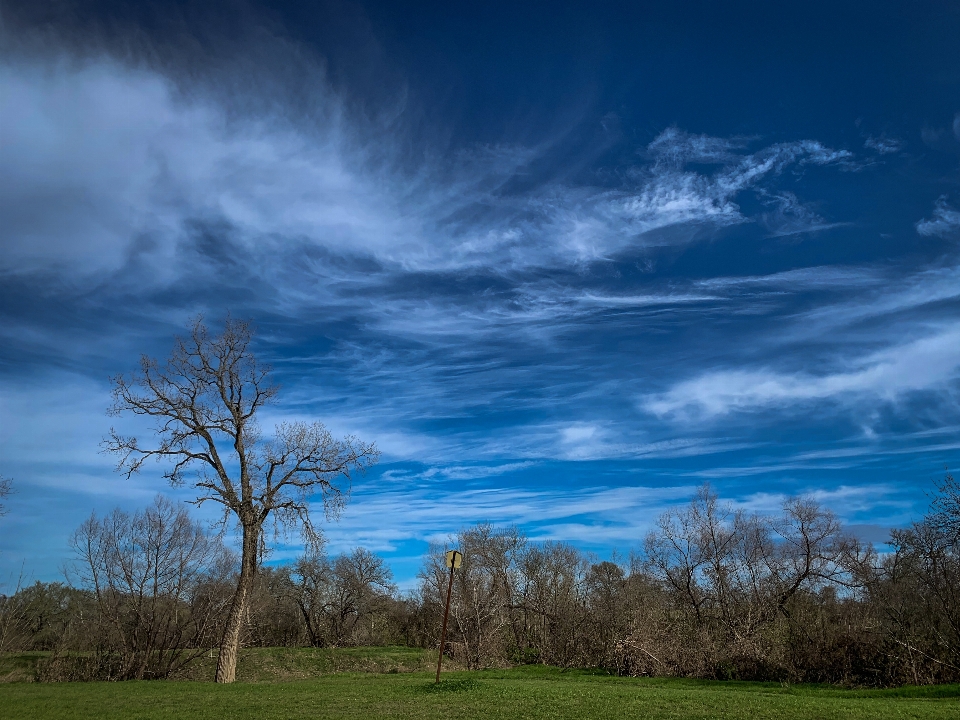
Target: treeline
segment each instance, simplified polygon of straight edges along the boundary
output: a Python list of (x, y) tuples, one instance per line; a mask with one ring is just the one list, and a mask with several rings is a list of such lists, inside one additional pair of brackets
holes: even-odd
[[(949, 477), (928, 516), (908, 529), (895, 532), (882, 553), (846, 534), (833, 514), (810, 499), (789, 499), (776, 514), (755, 514), (729, 508), (705, 486), (688, 507), (664, 513), (633, 556), (620, 562), (600, 561), (566, 543), (532, 542), (516, 529), (480, 525), (460, 531), (455, 542), (465, 558), (454, 579), (446, 653), (467, 669), (533, 662), (570, 667), (603, 667), (622, 674), (841, 683), (849, 685), (925, 684), (960, 680), (960, 491)], [(91, 517), (73, 536), (74, 561), (71, 583), (34, 584), (0, 600), (0, 650), (50, 650), (39, 669), (40, 679), (157, 678), (175, 676), (186, 664), (217, 646), (236, 585), (237, 558), (174, 503), (161, 498), (141, 513)], [(316, 551), (287, 566), (259, 568), (242, 625), (244, 646), (334, 646), (396, 644), (437, 648), (448, 577), (440, 545), (426, 555), (416, 591), (400, 594), (383, 559), (362, 548), (333, 558)]]
[[(482, 526), (461, 532), (457, 540), (464, 554), (463, 570), (455, 578), (451, 613), (456, 634), (449, 651), (469, 668), (501, 663), (540, 662), (562, 666), (600, 666), (625, 674), (875, 685), (942, 682), (960, 680), (960, 550), (956, 528), (937, 514), (892, 537), (890, 552), (879, 553), (846, 534), (834, 515), (811, 500), (788, 500), (777, 515), (751, 514), (727, 508), (705, 487), (687, 508), (664, 514), (629, 563), (596, 562), (565, 543), (529, 543), (519, 532)], [(421, 608), (437, 617), (445, 574), (438, 552), (432, 554), (422, 575)]]

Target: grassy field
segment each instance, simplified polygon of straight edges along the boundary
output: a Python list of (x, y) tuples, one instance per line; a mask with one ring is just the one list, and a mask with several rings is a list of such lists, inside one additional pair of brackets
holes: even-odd
[(827, 687), (798, 686), (784, 687), (778, 684), (620, 678), (596, 673), (531, 666), (509, 670), (447, 672), (439, 686), (433, 684), (430, 672), (402, 670), (427, 661), (429, 656), (405, 657), (401, 649), (363, 649), (352, 652), (352, 662), (370, 668), (381, 663), (388, 672), (338, 672), (335, 666), (349, 665), (349, 654), (338, 650), (314, 661), (328, 672), (308, 679), (280, 680), (282, 667), (297, 663), (281, 651), (253, 653), (258, 662), (247, 661), (247, 680), (227, 686), (195, 681), (62, 684), (0, 683), (0, 718), (125, 719), (212, 718), (549, 718), (579, 720), (598, 718), (747, 718), (757, 720), (892, 718), (960, 718), (960, 686), (853, 691)]

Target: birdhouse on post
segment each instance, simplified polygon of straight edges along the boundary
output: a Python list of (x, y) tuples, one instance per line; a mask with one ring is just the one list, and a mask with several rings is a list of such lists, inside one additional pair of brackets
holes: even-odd
[(450, 550), (445, 553), (445, 561), (446, 567), (450, 569), (450, 573), (443, 621), (441, 638), (438, 657), (438, 663), (436, 677), (436, 682), (439, 684), (443, 653), (445, 646), (445, 642), (452, 587), (453, 578), (455, 570), (461, 568), (463, 554), (456, 550)]

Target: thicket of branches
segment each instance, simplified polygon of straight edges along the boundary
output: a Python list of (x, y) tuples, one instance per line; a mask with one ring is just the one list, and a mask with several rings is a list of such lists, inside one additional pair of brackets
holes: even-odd
[[(463, 565), (455, 575), (446, 653), (468, 669), (531, 662), (571, 667), (604, 667), (622, 674), (824, 682), (858, 685), (921, 684), (960, 680), (960, 498), (955, 480), (946, 478), (929, 514), (908, 529), (896, 531), (882, 553), (849, 537), (833, 514), (810, 499), (789, 499), (776, 513), (752, 514), (727, 507), (706, 487), (686, 507), (663, 514), (630, 559), (601, 562), (568, 544), (532, 542), (516, 529), (480, 525), (462, 530), (452, 543), (463, 552)], [(141, 513), (92, 517), (74, 533), (73, 585), (36, 583), (0, 599), (0, 651), (30, 649), (54, 651), (41, 666), (41, 678), (157, 678), (174, 676), (192, 659), (218, 645), (239, 570), (237, 558), (169, 501), (160, 499)], [(383, 559), (363, 548), (331, 558), (317, 547), (290, 565), (259, 567), (241, 627), (242, 646), (338, 646), (392, 644), (437, 648), (448, 575), (440, 545), (426, 554), (416, 591), (400, 594)]]

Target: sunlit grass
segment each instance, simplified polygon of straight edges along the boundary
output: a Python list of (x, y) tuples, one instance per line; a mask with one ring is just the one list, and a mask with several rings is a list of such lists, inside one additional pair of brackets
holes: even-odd
[(279, 682), (242, 682), (222, 687), (209, 682), (41, 683), (13, 683), (0, 686), (0, 717), (21, 718), (109, 719), (114, 718), (365, 718), (550, 718), (580, 720), (607, 718), (745, 718), (756, 720), (894, 718), (960, 718), (960, 685), (880, 690), (852, 690), (815, 686), (785, 686), (774, 683), (711, 682), (690, 680), (621, 678), (597, 673), (531, 666), (519, 669), (445, 673), (440, 686), (434, 685), (430, 672), (386, 673), (332, 673), (308, 679)]

